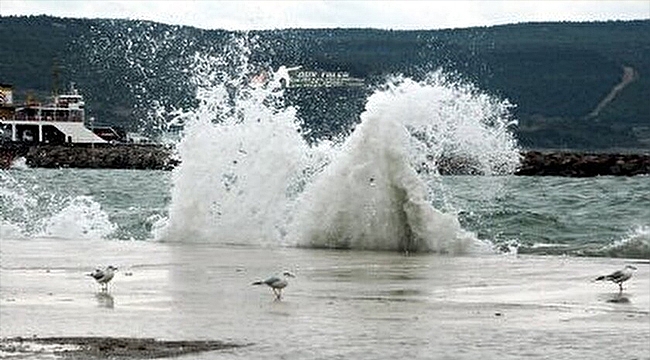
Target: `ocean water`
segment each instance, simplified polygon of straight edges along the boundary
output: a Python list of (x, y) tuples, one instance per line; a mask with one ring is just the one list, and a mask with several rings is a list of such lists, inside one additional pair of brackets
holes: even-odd
[[(174, 171), (62, 169), (31, 169), (19, 160), (11, 169), (0, 171), (0, 336), (147, 336), (172, 339), (223, 339), (251, 346), (221, 355), (234, 358), (434, 358), (588, 358), (649, 358), (650, 271), (650, 177), (601, 177), (585, 179), (513, 176), (521, 153), (512, 131), (516, 123), (510, 112), (513, 105), (438, 71), (419, 81), (396, 75), (371, 94), (357, 124), (337, 139), (308, 142), (302, 136), (296, 109), (283, 104), (283, 90), (273, 78), (267, 84), (250, 84), (253, 68), (239, 47), (220, 57), (197, 54), (190, 72), (196, 89), (196, 107), (174, 110), (171, 122), (184, 124), (183, 136), (174, 144), (181, 163)], [(268, 289), (250, 287), (252, 281), (286, 268), (298, 274), (287, 289), (284, 301), (274, 301)], [(593, 284), (593, 278), (632, 262), (639, 270), (620, 295), (615, 284)], [(85, 273), (110, 262), (120, 268), (109, 294), (100, 294)], [(440, 176), (435, 164), (445, 158), (463, 158), (484, 176)], [(32, 353), (25, 358), (47, 358), (50, 354)], [(211, 358), (217, 354), (203, 354), (194, 358)]]
[[(496, 253), (520, 253), (635, 258), (646, 259), (650, 257), (648, 246), (650, 239), (650, 182), (647, 177), (601, 177), (586, 179), (555, 177), (523, 177), (507, 175), (494, 177), (472, 176), (443, 176), (438, 186), (445, 188), (444, 199), (436, 199), (447, 215), (458, 220), (459, 231), (466, 232)], [(190, 229), (174, 238), (162, 238), (169, 220), (173, 173), (161, 171), (66, 169), (14, 169), (3, 171), (0, 175), (4, 185), (0, 196), (2, 208), (2, 224), (0, 234), (2, 239), (63, 238), (82, 240), (213, 242), (217, 244), (250, 245), (277, 247), (306, 246), (298, 242), (291, 244), (279, 234), (277, 239), (255, 238), (241, 242), (237, 233), (231, 238), (226, 233), (212, 238), (195, 239), (197, 229)], [(255, 227), (261, 222), (251, 217), (243, 222)], [(377, 250), (386, 250), (379, 244)]]

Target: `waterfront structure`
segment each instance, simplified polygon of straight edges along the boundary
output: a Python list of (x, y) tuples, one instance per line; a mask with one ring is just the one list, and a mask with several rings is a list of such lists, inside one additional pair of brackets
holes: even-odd
[(364, 86), (364, 80), (359, 78), (355, 78), (345, 71), (321, 71), (299, 70), (290, 74), (291, 81), (287, 86), (291, 88), (319, 88), (342, 87), (357, 87)]
[(256, 88), (262, 86), (271, 86), (275, 88), (328, 88), (351, 87), (362, 87), (366, 85), (363, 79), (352, 77), (348, 71), (329, 71), (311, 70), (303, 69), (302, 65), (291, 67), (282, 65), (275, 72), (264, 70), (251, 77), (251, 86)]
[(16, 142), (28, 144), (44, 143), (49, 144), (93, 144), (106, 143), (107, 141), (85, 126), (85, 103), (82, 96), (72, 83), (67, 93), (53, 96), (51, 101), (44, 104), (30, 100), (23, 104), (14, 104), (13, 99), (13, 90), (12, 85), (0, 84), (0, 142)]

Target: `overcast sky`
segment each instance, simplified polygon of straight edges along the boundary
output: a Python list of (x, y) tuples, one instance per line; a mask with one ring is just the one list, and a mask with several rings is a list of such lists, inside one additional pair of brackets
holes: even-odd
[(65, 1), (59, 0), (0, 0), (0, 15), (48, 15), (60, 17), (89, 18), (123, 18), (148, 20), (170, 24), (185, 25), (208, 29), (247, 30), (290, 28), (334, 28), (429, 29), (456, 28), (526, 22), (549, 21), (592, 21), (650, 19), (650, 0), (616, 1), (589, 1), (585, 0), (563, 1), (554, 0), (538, 1), (513, 0), (507, 1), (408, 1), (315, 1), (210, 1), (206, 0), (162, 1), (110, 1), (88, 0)]

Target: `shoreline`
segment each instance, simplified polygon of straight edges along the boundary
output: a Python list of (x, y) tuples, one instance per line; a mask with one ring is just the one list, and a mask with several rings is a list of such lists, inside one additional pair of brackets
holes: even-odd
[[(0, 169), (10, 168), (14, 160), (23, 157), (28, 167), (41, 168), (73, 168), (161, 170), (170, 171), (180, 164), (180, 160), (175, 158), (171, 147), (162, 145), (110, 144), (104, 145), (28, 145), (11, 143), (0, 145)], [(650, 153), (607, 153), (555, 150), (526, 150), (521, 152), (521, 163), (514, 176), (550, 176), (573, 177), (615, 176), (633, 176), (650, 174)], [(437, 167), (442, 175), (482, 175), (480, 170), (471, 159), (452, 159), (446, 158), (438, 161)]]
[[(142, 359), (157, 351), (168, 359), (178, 348), (178, 342), (197, 345), (191, 359), (209, 359), (221, 355), (236, 359), (265, 358), (299, 359), (324, 358), (388, 359), (411, 354), (410, 358), (444, 358), (473, 359), (481, 355), (491, 358), (518, 359), (524, 356), (566, 358), (646, 358), (650, 308), (649, 265), (647, 261), (631, 261), (639, 268), (620, 295), (616, 284), (593, 282), (596, 276), (619, 268), (631, 260), (550, 256), (446, 256), (433, 254), (409, 256), (387, 252), (343, 251), (259, 247), (243, 248), (214, 244), (126, 242), (39, 239), (3, 241), (3, 265), (0, 269), (0, 350), (5, 351), (18, 339), (25, 339), (24, 345), (39, 345), (19, 354), (25, 359), (41, 359), (51, 354), (74, 359)], [(254, 280), (287, 265), (296, 273), (280, 302), (275, 300), (270, 290), (249, 285)], [(119, 270), (106, 293), (84, 274), (98, 264), (116, 264)], [(77, 350), (74, 345), (94, 345), (81, 353), (53, 351)]]

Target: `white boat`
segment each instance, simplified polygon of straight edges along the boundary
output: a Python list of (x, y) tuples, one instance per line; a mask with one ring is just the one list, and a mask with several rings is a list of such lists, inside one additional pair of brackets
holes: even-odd
[(13, 104), (12, 86), (8, 85), (0, 85), (0, 140), (31, 144), (37, 143), (58, 144), (68, 143), (73, 144), (94, 144), (107, 142), (85, 126), (85, 104), (83, 98), (72, 83), (68, 93), (53, 96), (52, 101), (44, 104), (31, 101), (21, 105)]

